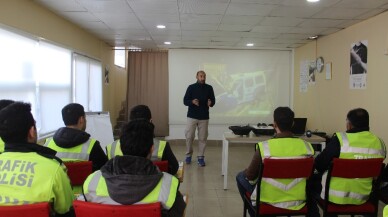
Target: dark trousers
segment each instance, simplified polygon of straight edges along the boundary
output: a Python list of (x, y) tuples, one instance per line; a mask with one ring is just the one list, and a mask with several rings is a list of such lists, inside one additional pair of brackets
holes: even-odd
[[(237, 174), (236, 179), (238, 189), (243, 200), (244, 200), (244, 196), (248, 191), (251, 195), (254, 190), (256, 185), (251, 185), (247, 179), (244, 173), (245, 172), (241, 172)], [(255, 215), (254, 211), (250, 209), (248, 209), (249, 215), (252, 217), (256, 216)]]

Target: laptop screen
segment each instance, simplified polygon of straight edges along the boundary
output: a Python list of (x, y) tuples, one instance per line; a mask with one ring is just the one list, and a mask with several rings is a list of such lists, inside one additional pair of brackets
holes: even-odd
[(307, 118), (294, 118), (294, 123), (291, 130), (293, 134), (298, 135), (303, 135), (305, 132), (307, 120)]

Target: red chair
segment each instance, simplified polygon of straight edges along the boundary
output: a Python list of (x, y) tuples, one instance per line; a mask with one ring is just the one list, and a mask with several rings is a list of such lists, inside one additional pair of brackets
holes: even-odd
[(72, 185), (75, 186), (83, 185), (83, 184), (86, 179), (92, 172), (92, 162), (90, 161), (81, 161), (77, 162), (64, 162), (64, 163), (67, 168), (67, 173), (70, 179)]
[(50, 204), (47, 202), (43, 202), (39, 203), (23, 205), (4, 206), (0, 206), (0, 217), (24, 217), (28, 215), (28, 216), (37, 217), (49, 217), (50, 215)]
[(76, 200), (72, 203), (77, 217), (161, 217), (161, 206), (160, 202), (153, 203), (149, 204), (129, 205), (113, 205), (101, 204)]
[(168, 161), (164, 160), (166, 161), (153, 161), (153, 164), (157, 166), (160, 170), (160, 171), (164, 172), (168, 172)]
[[(253, 207), (250, 197), (252, 195), (246, 194), (244, 197), (244, 217), (245, 217), (248, 209), (253, 210), (258, 217), (263, 215), (268, 216), (307, 216), (307, 204), (302, 209), (298, 210), (290, 210), (286, 209), (278, 208), (266, 203), (260, 202), (260, 190), (261, 182), (262, 178), (287, 179), (304, 178), (308, 179), (311, 175), (313, 170), (313, 158), (312, 158), (294, 159), (265, 159), (261, 167), (259, 176), (257, 184), (257, 205)], [(307, 192), (306, 194), (306, 201), (307, 199)]]
[[(318, 205), (322, 208), (323, 212), (323, 216), (327, 216), (328, 214), (343, 215), (368, 215), (377, 217), (378, 209), (378, 192), (381, 180), (381, 176), (384, 166), (382, 158), (362, 159), (343, 159), (335, 158), (332, 163), (328, 171), (325, 192), (324, 191), (325, 198), (315, 198)], [(332, 203), (328, 201), (329, 196), (330, 184), (330, 180), (332, 177), (336, 177), (353, 179), (360, 178), (372, 178), (374, 179), (370, 196), (368, 201), (363, 204), (359, 205), (341, 205)]]

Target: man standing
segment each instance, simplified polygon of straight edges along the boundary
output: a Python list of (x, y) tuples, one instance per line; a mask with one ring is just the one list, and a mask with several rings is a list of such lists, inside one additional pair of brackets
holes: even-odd
[(215, 103), (215, 99), (214, 92), (212, 86), (205, 83), (206, 79), (206, 73), (202, 70), (197, 72), (196, 76), (197, 82), (188, 86), (183, 101), (185, 106), (188, 106), (187, 119), (187, 123), (185, 131), (186, 143), (187, 150), (186, 153), (186, 164), (190, 164), (192, 159), (193, 149), (192, 145), (195, 137), (196, 128), (198, 128), (198, 165), (202, 167), (205, 166), (204, 154), (208, 133), (209, 111), (209, 107), (213, 107)]
[(83, 106), (79, 104), (75, 103), (71, 103), (62, 108), (62, 116), (64, 123), (66, 127), (59, 128), (55, 133), (53, 137), (47, 139), (44, 145), (52, 149), (58, 151), (56, 156), (60, 158), (64, 161), (92, 161), (93, 167), (93, 172), (99, 169), (106, 163), (108, 159), (100, 145), (99, 141), (98, 141), (89, 137), (91, 135), (85, 132), (86, 126), (86, 121), (85, 112)]
[(0, 186), (0, 196), (1, 194), (0, 206), (31, 204), (41, 202), (48, 202), (52, 204), (52, 208), (58, 216), (74, 216), (72, 208), (73, 194), (69, 180), (61, 160), (55, 156), (55, 151), (37, 144), (37, 133), (34, 119), (31, 113), (31, 105), (26, 103), (16, 102), (0, 110), (0, 135), (5, 142), (5, 152), (0, 155), (0, 160), (1, 164), (0, 175), (2, 179), (2, 183)]

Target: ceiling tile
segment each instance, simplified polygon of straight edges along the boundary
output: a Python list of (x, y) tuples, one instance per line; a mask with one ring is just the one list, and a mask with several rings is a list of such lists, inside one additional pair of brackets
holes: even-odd
[(218, 24), (221, 22), (222, 16), (223, 15), (208, 15), (190, 14), (181, 14), (180, 17), (180, 21), (183, 23), (191, 23), (210, 24)]
[(247, 31), (248, 32), (252, 29), (252, 25), (233, 25), (221, 24), (218, 29), (222, 31), (234, 31), (243, 32)]
[(181, 27), (183, 31), (184, 30), (216, 30), (218, 26), (219, 25), (213, 24), (204, 24), (188, 23), (182, 23)]
[(305, 20), (297, 27), (324, 27), (329, 28), (336, 27), (343, 23), (347, 21), (348, 20), (334, 19), (307, 19), (309, 20)]
[(224, 14), (227, 7), (228, 7), (228, 3), (215, 2), (205, 1), (187, 0), (183, 0), (178, 2), (179, 4), (179, 9), (180, 13), (185, 14), (185, 13), (194, 14), (211, 15), (211, 14), (215, 15), (220, 14), (220, 15)]
[(226, 12), (227, 15), (251, 15), (266, 16), (277, 6), (271, 5), (258, 4), (250, 3), (242, 3), (238, 4), (234, 3), (231, 3), (228, 8)]
[(109, 1), (105, 1), (85, 0), (81, 0), (83, 1), (79, 1), (81, 5), (89, 11), (92, 12), (98, 12), (115, 14), (120, 13), (133, 13), (133, 12), (129, 6), (126, 1), (122, 0)]
[(167, 1), (165, 1), (143, 0), (145, 1), (140, 1), (128, 2), (130, 6), (136, 14), (178, 14), (178, 7), (176, 2)]
[(251, 25), (255, 25), (262, 21), (264, 17), (262, 16), (253, 16), (235, 15), (225, 15), (222, 19), (222, 24), (236, 24)]
[(388, 0), (343, 0), (341, 1), (335, 5), (336, 7), (343, 8), (377, 8), (383, 6), (383, 5), (388, 3)]
[(318, 13), (313, 16), (313, 18), (333, 19), (352, 19), (361, 15), (367, 12), (370, 9), (362, 9), (344, 8), (327, 8)]
[(41, 4), (53, 11), (59, 11), (78, 12), (87, 11), (86, 9), (75, 0), (65, 0), (67, 1), (59, 0), (34, 0), (35, 3)]
[(188, 30), (184, 30), (180, 33), (182, 33), (182, 36), (191, 36), (189, 35), (194, 36), (215, 36), (217, 35), (216, 31), (194, 31)]
[(286, 33), (290, 31), (292, 31), (290, 30), (296, 27), (290, 27), (272, 26), (262, 26), (258, 25), (258, 26), (253, 27), (251, 31), (252, 32), (269, 33)]
[(322, 8), (312, 7), (306, 7), (286, 6), (280, 6), (282, 7), (278, 7), (271, 11), (272, 12), (268, 15), (270, 16), (279, 17), (293, 17), (304, 18), (308, 18), (315, 14), (319, 11), (323, 9)]
[(284, 26), (289, 27), (296, 26), (304, 21), (305, 20), (301, 18), (285, 17), (265, 17), (261, 23), (260, 21), (260, 25), (267, 26)]

